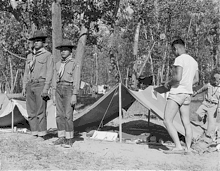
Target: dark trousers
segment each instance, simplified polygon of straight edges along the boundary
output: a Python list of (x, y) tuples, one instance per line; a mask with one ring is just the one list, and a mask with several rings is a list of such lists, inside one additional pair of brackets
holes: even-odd
[(46, 135), (47, 127), (46, 112), (47, 102), (42, 99), (41, 94), (45, 85), (44, 82), (41, 82), (37, 83), (29, 83), (27, 84), (26, 97), (26, 106), (28, 115), (28, 119), (32, 134), (33, 135), (43, 136)]
[(71, 85), (63, 85), (58, 83), (56, 89), (55, 97), (56, 99), (56, 119), (58, 131), (58, 137), (64, 137), (68, 139), (69, 139), (73, 138), (74, 132), (73, 115), (74, 107), (71, 106), (71, 99), (73, 92), (72, 90), (73, 86)]

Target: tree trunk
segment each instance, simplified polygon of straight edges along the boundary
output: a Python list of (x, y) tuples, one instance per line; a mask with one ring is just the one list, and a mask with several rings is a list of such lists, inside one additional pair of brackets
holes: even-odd
[(138, 49), (139, 35), (141, 23), (140, 21), (137, 25), (134, 39), (134, 44), (133, 51), (134, 59), (135, 59), (133, 67), (132, 80), (132, 89), (133, 87), (136, 91), (138, 82), (137, 77), (137, 59)]
[[(52, 42), (52, 52), (53, 56), (54, 68), (53, 82), (52, 84), (53, 88), (57, 87), (56, 86), (56, 65), (55, 65), (60, 59), (60, 54), (59, 50), (56, 49), (56, 45), (57, 47), (62, 40), (62, 30), (61, 13), (61, 7), (59, 2), (58, 1), (54, 1), (52, 4)], [(51, 92), (54, 97), (55, 94), (55, 89), (52, 90), (54, 91)]]
[(76, 88), (79, 89), (81, 77), (82, 64), (84, 55), (85, 47), (87, 39), (88, 29), (83, 25), (82, 24), (81, 29), (80, 36), (77, 47), (76, 51), (76, 55), (75, 58), (78, 64), (77, 68), (78, 66), (77, 72), (75, 72), (75, 77), (73, 78), (76, 78)]
[(99, 69), (98, 64), (98, 59), (97, 50), (97, 46), (95, 45), (94, 49), (95, 53), (94, 51), (94, 56), (95, 60), (94, 58), (95, 62), (95, 84), (97, 87), (98, 83), (98, 73)]
[(164, 55), (162, 61), (161, 73), (161, 77), (160, 82), (163, 82), (164, 80), (164, 74), (165, 66), (166, 62), (164, 61), (166, 61), (167, 51), (168, 42), (166, 42)]
[(52, 47), (53, 45), (52, 53), (53, 51), (54, 62), (56, 62), (60, 60), (60, 54), (59, 50), (56, 49), (56, 45), (57, 46), (61, 43), (62, 39), (62, 29), (61, 12), (61, 7), (59, 2), (55, 1), (52, 4), (52, 37), (53, 43)]
[(156, 86), (157, 84), (157, 87), (160, 83), (158, 82), (160, 82), (161, 74), (161, 69), (162, 68), (158, 67), (157, 78)]
[(154, 68), (152, 59), (151, 55), (149, 56), (151, 67), (151, 71), (153, 78), (153, 85), (155, 85), (155, 81)]
[[(110, 36), (110, 41), (108, 46), (109, 50), (109, 53), (110, 55), (114, 53), (112, 53), (112, 48), (113, 42), (115, 39), (116, 31), (117, 27), (116, 25), (116, 21), (117, 17), (116, 19), (118, 13), (120, 4), (120, 0), (117, 0), (116, 3), (116, 4), (113, 15), (113, 19), (114, 23), (113, 22), (114, 30), (113, 32)], [(108, 78), (107, 82), (111, 87), (112, 85), (112, 81), (113, 79), (111, 74), (109, 74), (109, 70), (107, 71), (108, 73)]]
[(166, 81), (168, 81), (169, 77), (169, 72), (170, 68), (169, 63), (168, 61), (167, 68), (166, 77)]
[(109, 66), (107, 62), (105, 64), (106, 66), (107, 78), (106, 80), (108, 85), (109, 82), (110, 76), (109, 70)]
[(160, 11), (159, 7), (158, 0), (154, 0), (154, 1), (155, 15), (157, 23), (157, 30), (159, 30), (160, 26), (160, 22), (158, 22), (159, 14), (159, 9)]
[(216, 63), (216, 67), (219, 67), (220, 65), (220, 45), (218, 45), (217, 48), (217, 55), (216, 59), (217, 57)]
[(13, 89), (14, 85), (13, 87), (14, 83), (14, 80), (13, 71), (11, 58), (10, 56), (8, 59), (9, 60), (10, 70), (10, 93), (12, 93), (12, 92), (14, 88)]
[(16, 85), (18, 75), (18, 71), (17, 69), (16, 75), (14, 80), (13, 87), (11, 89), (11, 93), (15, 92), (14, 91), (14, 89)]
[(128, 66), (126, 73), (126, 83), (125, 84), (127, 89), (128, 87), (128, 81), (129, 77), (128, 79), (129, 75), (129, 68)]
[(148, 55), (147, 55), (143, 64), (141, 67), (139, 72), (137, 76), (139, 77), (142, 73), (145, 66), (151, 54), (152, 50), (154, 47), (156, 42), (154, 42), (151, 48), (148, 53)]

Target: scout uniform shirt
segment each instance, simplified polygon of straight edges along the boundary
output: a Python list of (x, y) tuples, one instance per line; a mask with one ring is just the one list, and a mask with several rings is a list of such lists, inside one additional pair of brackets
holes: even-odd
[(220, 96), (220, 85), (216, 86), (213, 86), (209, 83), (208, 83), (206, 88), (208, 89), (206, 94), (205, 99), (206, 101), (211, 103), (218, 104)]
[(75, 60), (75, 59), (72, 58), (72, 55), (71, 55), (64, 60), (61, 57), (61, 60), (56, 63), (56, 74), (57, 72), (56, 79), (56, 83), (60, 83), (60, 82), (73, 84), (73, 94), (78, 94), (78, 93), (76, 85), (75, 75), (74, 75), (77, 70), (78, 66)]
[(53, 61), (51, 53), (44, 48), (42, 48), (37, 51), (34, 50), (34, 51), (27, 56), (27, 58), (25, 68), (23, 84), (23, 88), (26, 88), (26, 84), (29, 82), (36, 82), (41, 80), (45, 80), (45, 84), (44, 89), (46, 91), (48, 91), (52, 80), (53, 74)]

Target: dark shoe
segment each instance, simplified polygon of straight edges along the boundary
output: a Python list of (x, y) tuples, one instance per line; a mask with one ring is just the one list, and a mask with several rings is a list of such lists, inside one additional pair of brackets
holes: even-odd
[(43, 136), (38, 136), (37, 140), (40, 141), (44, 141), (50, 139), (49, 135), (45, 135)]
[(74, 142), (74, 140), (72, 139), (66, 139), (64, 144), (61, 145), (62, 147), (67, 148), (71, 148)]
[(59, 138), (55, 141), (52, 143), (55, 145), (59, 145), (64, 144), (66, 139), (64, 138), (66, 137), (63, 137)]

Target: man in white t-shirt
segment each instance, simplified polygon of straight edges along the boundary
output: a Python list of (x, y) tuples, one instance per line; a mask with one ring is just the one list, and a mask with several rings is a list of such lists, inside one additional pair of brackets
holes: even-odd
[(188, 153), (191, 149), (192, 137), (192, 131), (190, 123), (190, 108), (191, 96), (193, 93), (193, 88), (192, 90), (194, 84), (198, 83), (199, 79), (198, 68), (198, 63), (190, 55), (186, 54), (185, 45), (184, 41), (179, 38), (172, 42), (171, 46), (174, 54), (177, 56), (173, 65), (173, 72), (172, 79), (165, 83), (165, 87), (170, 90), (165, 109), (164, 119), (164, 123), (169, 133), (175, 144), (175, 148), (168, 151), (164, 151), (164, 153), (183, 153), (184, 151), (183, 147), (182, 147), (175, 126), (174, 128), (173, 120), (176, 115), (179, 110), (180, 112), (180, 116), (182, 120), (183, 125), (185, 129), (185, 140)]

